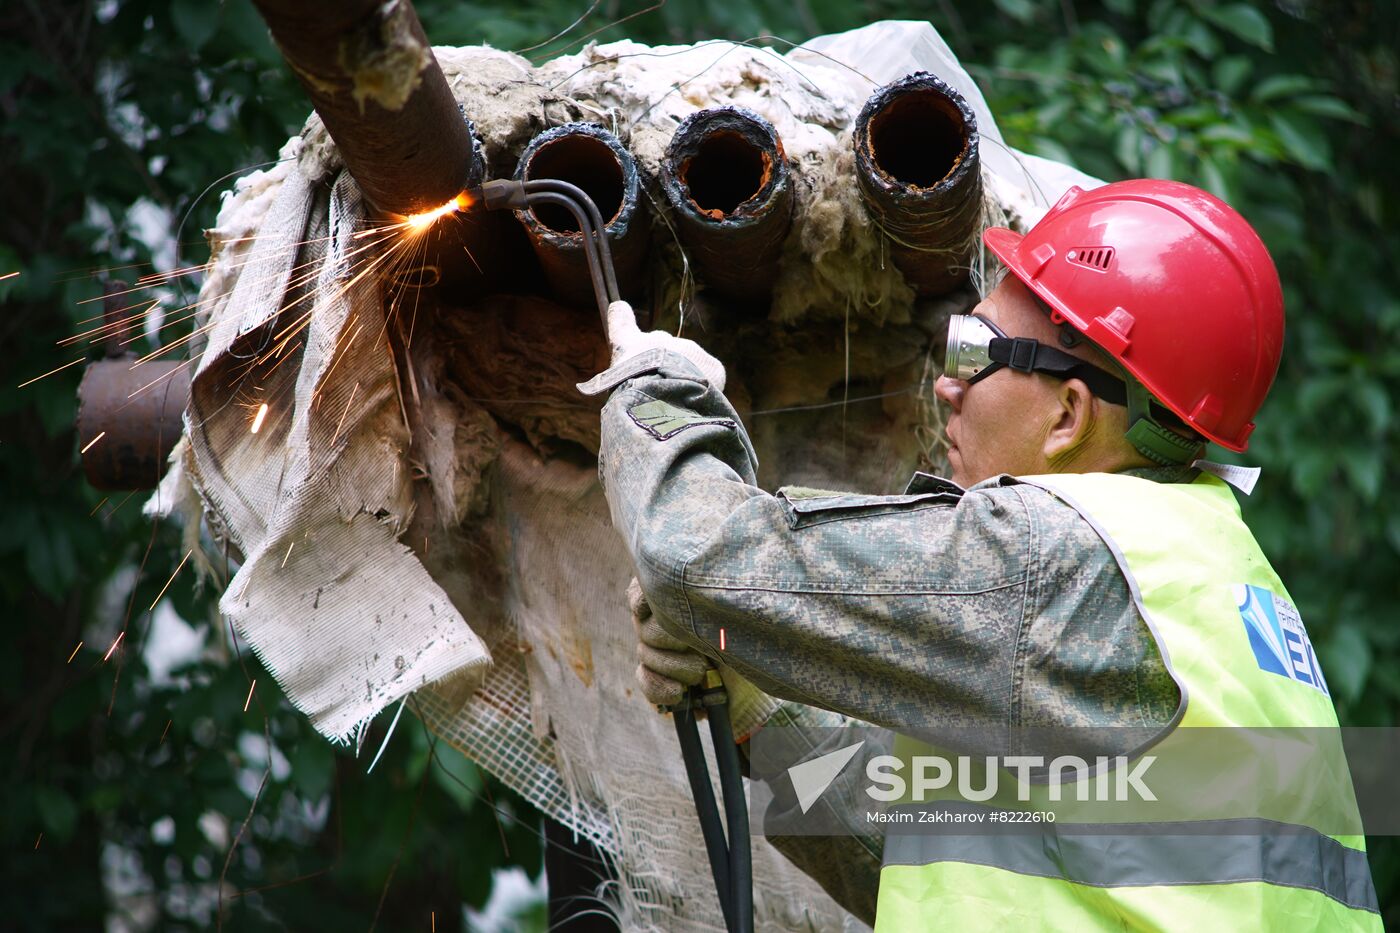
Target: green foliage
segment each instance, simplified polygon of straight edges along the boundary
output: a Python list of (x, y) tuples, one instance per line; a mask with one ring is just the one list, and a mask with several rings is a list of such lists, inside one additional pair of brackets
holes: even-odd
[[(180, 236), (179, 264), (200, 264), (208, 257), (198, 233), (213, 222), (218, 191), (236, 174), (268, 159), (305, 118), (307, 107), (248, 0), (42, 4), (27, 1), (0, 8), (0, 272), (21, 271), (0, 283), (7, 388), (0, 396), (0, 466), (9, 495), (0, 517), (0, 590), (9, 608), (7, 650), (0, 654), (0, 835), (5, 851), (0, 909), (7, 929), (97, 929), (110, 918), (136, 920), (138, 929), (213, 927), (223, 881), (223, 919), (230, 929), (334, 929), (364, 927), (377, 915), (380, 929), (461, 929), (464, 905), (483, 906), (495, 868), (518, 864), (534, 875), (542, 865), (537, 813), (444, 745), (429, 743), (420, 723), (408, 712), (372, 775), (364, 772), (386, 732), (387, 716), (369, 730), (363, 756), (331, 747), (293, 710), (251, 655), (234, 660), (214, 609), (217, 585), (196, 589), (194, 567), (186, 565), (165, 596), (182, 617), (204, 630), (208, 651), (166, 680), (154, 680), (142, 657), (153, 619), (147, 610), (185, 553), (174, 528), (153, 532), (139, 511), (145, 495), (103, 497), (82, 482), (73, 427), (78, 366), (17, 390), (15, 386), (82, 354), (54, 346), (92, 316), (102, 267), (130, 280), (148, 272), (159, 244), (142, 226), (137, 201), (169, 225), (157, 237)], [(227, 851), (248, 821), (226, 869)]]
[[(807, 0), (715, 6), (690, 0), (598, 6), (562, 38), (547, 41), (590, 9), (580, 0), (537, 0), (529, 5), (422, 0), (417, 7), (434, 42), (520, 48), (537, 60), (576, 49), (584, 37), (664, 42), (773, 36), (775, 45), (880, 19), (930, 16), (982, 85), (1007, 141), (1109, 179), (1151, 174), (1199, 183), (1230, 201), (1259, 227), (1284, 277), (1289, 322), (1284, 364), (1247, 456), (1225, 458), (1265, 466), (1263, 482), (1244, 508), (1318, 643), (1344, 722), (1395, 726), (1400, 704), (1400, 627), (1394, 625), (1400, 506), (1389, 494), (1400, 444), (1400, 295), (1392, 257), (1400, 255), (1400, 179), (1390, 162), (1400, 143), (1397, 16), (1385, 4), (1192, 0), (1002, 1), (979, 5)], [(376, 725), (359, 760), (317, 738), (252, 659), (222, 657), (217, 646), (168, 682), (154, 682), (140, 657), (152, 601), (184, 551), (170, 531), (152, 541), (136, 499), (107, 501), (81, 483), (71, 422), (78, 366), (0, 397), (0, 466), (11, 494), (0, 521), (0, 589), (12, 609), (8, 650), (0, 654), (0, 737), (9, 752), (0, 773), (0, 834), (6, 848), (4, 915), (22, 928), (96, 927), (114, 908), (100, 878), (129, 878), (163, 927), (208, 926), (208, 898), (267, 767), (266, 742), (277, 748), (267, 784), (227, 872), (228, 893), (272, 886), (225, 902), (230, 928), (331, 929), (365, 924), (379, 911), (384, 928), (423, 928), (430, 908), (442, 930), (461, 924), (459, 903), (482, 903), (496, 865), (539, 866), (534, 817), (455, 754), (432, 750), (420, 726), (407, 714), (373, 775), (363, 771), (386, 726)], [(133, 203), (160, 210), (177, 230), (181, 264), (204, 261), (198, 231), (211, 224), (224, 175), (270, 159), (308, 109), (247, 0), (113, 0), (43, 4), (24, 0), (0, 8), (0, 268), (23, 275), (0, 282), (0, 329), (10, 387), (74, 358), (53, 345), (76, 330), (101, 288), (91, 271), (153, 260)], [(210, 590), (196, 592), (189, 567), (170, 590), (180, 615), (206, 630), (209, 646), (223, 645)], [(1390, 840), (1373, 840), (1372, 868), (1392, 922), (1400, 921), (1400, 853)], [(132, 606), (122, 648), (103, 660)], [(497, 819), (497, 809), (514, 807), (525, 823)], [(251, 710), (243, 712), (250, 677), (258, 678)]]

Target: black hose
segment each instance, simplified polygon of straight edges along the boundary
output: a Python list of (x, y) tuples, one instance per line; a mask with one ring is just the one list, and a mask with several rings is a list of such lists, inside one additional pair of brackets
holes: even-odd
[(690, 703), (691, 696), (688, 692), (681, 707), (674, 709), (673, 716), (684, 763), (695, 804), (719, 900), (727, 927), (732, 932), (735, 928), (731, 902), (732, 880), (730, 874), (730, 855), (699, 736), (694, 710)]
[(732, 916), (726, 915), (731, 933), (753, 933), (753, 919), (751, 845), (747, 804), (737, 749), (727, 703), (718, 703), (707, 707), (712, 743), (715, 749), (728, 830), (728, 858), (729, 894)]

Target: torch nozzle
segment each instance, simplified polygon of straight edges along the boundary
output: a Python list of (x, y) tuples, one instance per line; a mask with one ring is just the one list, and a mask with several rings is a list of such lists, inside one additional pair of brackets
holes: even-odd
[(487, 210), (524, 209), (527, 205), (525, 184), (511, 179), (495, 179), (486, 182), (472, 192)]

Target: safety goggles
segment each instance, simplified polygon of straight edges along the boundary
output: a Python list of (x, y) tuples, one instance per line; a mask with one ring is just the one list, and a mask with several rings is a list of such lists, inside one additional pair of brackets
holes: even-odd
[(1094, 395), (1110, 403), (1126, 405), (1127, 393), (1124, 381), (1099, 367), (1031, 338), (1011, 338), (984, 315), (955, 315), (950, 316), (944, 368), (945, 376), (974, 384), (1004, 367), (1026, 373), (1040, 373), (1064, 380), (1075, 378), (1082, 380)]

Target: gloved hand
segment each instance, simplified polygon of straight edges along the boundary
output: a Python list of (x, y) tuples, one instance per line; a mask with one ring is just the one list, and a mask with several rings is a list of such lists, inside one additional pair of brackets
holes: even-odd
[(628, 588), (628, 604), (638, 641), (639, 662), (636, 677), (648, 702), (656, 706), (671, 706), (679, 703), (687, 688), (699, 684), (709, 666), (708, 660), (683, 642), (667, 633), (653, 615), (638, 582), (634, 577)]
[[(635, 577), (628, 587), (629, 608), (639, 641), (639, 664), (636, 676), (648, 701), (656, 706), (671, 706), (680, 702), (687, 688), (700, 683), (712, 662), (664, 630), (654, 616)], [(781, 705), (781, 701), (764, 693), (725, 665), (717, 664), (718, 669), (724, 682), (730, 708), (731, 724), (737, 743), (747, 741)], [(697, 711), (697, 718), (704, 712)]]
[(694, 341), (677, 337), (663, 331), (642, 332), (637, 324), (633, 308), (626, 301), (617, 301), (610, 304), (608, 310), (608, 334), (611, 346), (611, 365), (615, 366), (647, 350), (663, 349), (679, 354), (695, 364), (710, 385), (717, 391), (723, 391), (726, 381), (726, 374), (722, 364)]

